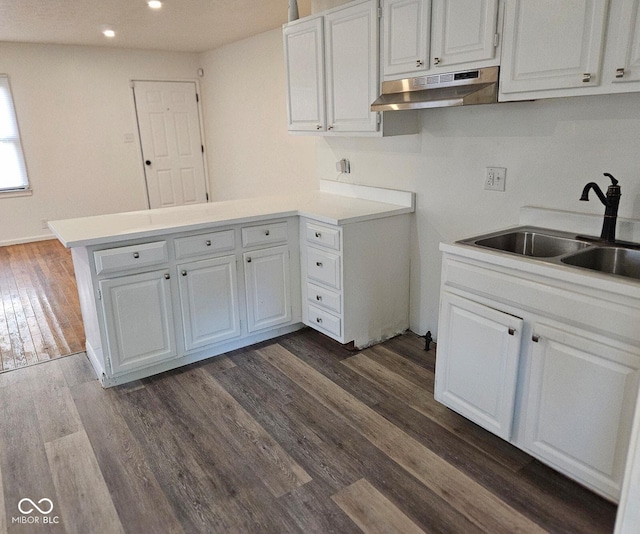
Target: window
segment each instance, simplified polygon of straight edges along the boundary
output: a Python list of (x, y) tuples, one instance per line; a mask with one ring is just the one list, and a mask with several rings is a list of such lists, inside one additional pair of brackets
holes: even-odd
[(0, 74), (0, 192), (27, 190), (29, 186), (24, 158), (20, 140), (16, 116), (9, 84), (8, 76)]

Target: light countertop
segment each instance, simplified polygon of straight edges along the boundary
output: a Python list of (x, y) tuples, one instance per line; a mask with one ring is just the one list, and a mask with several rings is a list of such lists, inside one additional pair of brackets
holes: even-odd
[[(403, 205), (347, 196), (353, 194), (345, 189), (345, 194), (319, 190), (291, 195), (283, 195), (208, 203), (204, 204), (119, 213), (62, 220), (50, 221), (49, 226), (57, 238), (68, 248), (93, 245), (141, 238), (154, 237), (180, 232), (197, 230), (219, 226), (293, 216), (302, 216), (330, 224), (339, 225), (414, 212), (413, 194), (408, 192), (410, 203)], [(375, 198), (397, 198), (390, 194), (385, 194), (385, 190), (378, 190), (379, 195), (363, 195)]]

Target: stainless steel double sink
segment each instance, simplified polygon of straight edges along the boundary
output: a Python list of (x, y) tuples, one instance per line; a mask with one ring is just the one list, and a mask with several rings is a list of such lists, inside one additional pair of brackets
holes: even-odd
[(558, 231), (533, 227), (521, 227), (458, 241), (460, 243), (499, 251), (510, 254), (535, 258), (546, 262), (567, 265), (613, 275), (640, 280), (640, 244), (626, 243), (609, 243)]

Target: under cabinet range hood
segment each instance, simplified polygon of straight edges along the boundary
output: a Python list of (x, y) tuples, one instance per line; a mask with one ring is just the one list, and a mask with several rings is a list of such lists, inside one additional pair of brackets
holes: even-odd
[(382, 111), (409, 110), (442, 107), (497, 103), (499, 66), (485, 68), (438, 74), (432, 74), (419, 77), (383, 82), (382, 87), (382, 94), (371, 106), (371, 111)]

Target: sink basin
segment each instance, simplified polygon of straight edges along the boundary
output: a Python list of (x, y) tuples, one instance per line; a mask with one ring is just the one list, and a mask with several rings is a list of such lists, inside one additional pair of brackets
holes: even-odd
[(588, 242), (567, 238), (538, 233), (533, 231), (516, 231), (491, 237), (477, 240), (473, 244), (506, 252), (535, 257), (554, 257), (578, 251), (589, 246)]
[(561, 259), (562, 263), (606, 273), (638, 279), (640, 279), (640, 250), (632, 250), (624, 248), (612, 247), (595, 247)]

